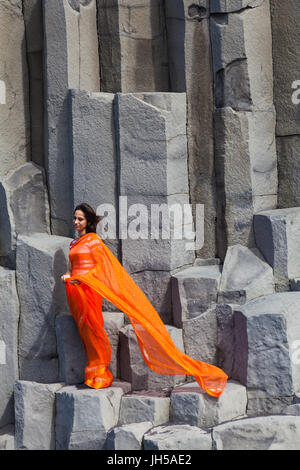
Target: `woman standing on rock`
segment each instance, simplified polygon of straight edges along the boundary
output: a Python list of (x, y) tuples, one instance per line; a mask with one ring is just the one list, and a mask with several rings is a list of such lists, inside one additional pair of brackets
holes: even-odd
[(68, 272), (60, 278), (66, 285), (66, 291), (69, 308), (77, 324), (87, 357), (87, 365), (85, 369), (85, 384), (93, 388), (102, 388), (109, 387), (114, 379), (108, 368), (111, 357), (111, 352), (109, 340), (104, 328), (102, 312), (102, 296), (127, 315), (135, 331), (144, 360), (151, 370), (159, 374), (182, 375), (193, 375), (199, 385), (209, 394), (216, 397), (220, 396), (226, 385), (227, 375), (217, 367), (191, 358), (183, 353), (176, 347), (159, 315), (146, 297), (117, 259), (96, 233), (96, 227), (101, 219), (88, 204), (84, 203), (76, 207), (74, 213), (74, 224), (79, 236), (71, 242), (69, 256), (70, 261)]

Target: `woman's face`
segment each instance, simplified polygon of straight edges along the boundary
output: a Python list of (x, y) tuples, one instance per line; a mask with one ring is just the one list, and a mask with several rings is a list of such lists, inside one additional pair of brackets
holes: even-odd
[(74, 212), (73, 223), (74, 221), (74, 226), (77, 231), (79, 235), (82, 234), (86, 233), (87, 220), (82, 210), (77, 210)]

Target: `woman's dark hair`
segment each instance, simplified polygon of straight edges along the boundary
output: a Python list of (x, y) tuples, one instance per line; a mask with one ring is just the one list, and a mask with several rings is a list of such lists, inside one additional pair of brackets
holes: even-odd
[(96, 232), (96, 227), (99, 222), (100, 222), (101, 218), (102, 217), (98, 216), (94, 210), (89, 204), (85, 203), (80, 203), (82, 204), (77, 205), (74, 210), (74, 215), (76, 210), (81, 210), (84, 214), (87, 220), (86, 233), (95, 232)]

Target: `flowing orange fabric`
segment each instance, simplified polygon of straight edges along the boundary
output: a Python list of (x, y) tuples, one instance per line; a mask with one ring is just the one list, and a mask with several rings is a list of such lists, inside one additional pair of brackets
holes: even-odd
[[(227, 376), (222, 370), (215, 366), (193, 359), (179, 350), (173, 342), (162, 320), (148, 299), (109, 249), (96, 233), (89, 233), (71, 242), (69, 258), (72, 266), (72, 276), (67, 280), (66, 290), (69, 307), (78, 327), (87, 355), (88, 363), (85, 372), (85, 383), (95, 388), (103, 386), (109, 386), (112, 380), (107, 371), (110, 359), (110, 350), (109, 341), (103, 327), (102, 308), (102, 296), (127, 315), (135, 331), (144, 360), (151, 370), (159, 374), (188, 375), (194, 376), (199, 385), (210, 395), (216, 397), (220, 396), (226, 386)], [(71, 285), (72, 278), (78, 280), (83, 284), (77, 285)]]

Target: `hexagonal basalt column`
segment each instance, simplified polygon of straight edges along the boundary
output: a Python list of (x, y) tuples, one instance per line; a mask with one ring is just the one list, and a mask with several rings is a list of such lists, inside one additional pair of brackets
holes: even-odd
[(229, 381), (221, 396), (217, 399), (206, 394), (200, 388), (196, 382), (174, 388), (171, 395), (171, 421), (178, 423), (183, 423), (203, 427), (211, 427), (226, 421), (232, 420), (238, 417), (246, 415), (247, 397), (245, 387), (233, 381)]
[(172, 292), (173, 314), (173, 321), (175, 326), (182, 327), (183, 321), (196, 317), (213, 307), (217, 302), (217, 295), (220, 283), (222, 270), (221, 266), (194, 266), (180, 271), (172, 276)]
[(235, 360), (233, 377), (252, 391), (251, 399), (256, 389), (259, 396), (264, 391), (265, 398), (270, 397), (285, 398), (292, 395), (300, 390), (300, 378), (299, 367), (295, 355), (295, 348), (299, 342), (300, 334), (299, 304), (300, 298), (300, 293), (294, 292), (272, 294), (255, 299), (235, 310), (234, 317), (235, 347)]
[(0, 386), (0, 428), (5, 426), (14, 422), (13, 388), (15, 381), (19, 378), (18, 363), (18, 336), (19, 314), (19, 301), (16, 286), (15, 271), (10, 270), (0, 267), (0, 295), (1, 299), (0, 310), (0, 373), (1, 377)]
[(19, 236), (17, 243), (17, 286), (20, 304), (19, 343), (19, 359), (20, 379), (25, 380), (31, 380), (44, 383), (58, 382), (58, 362), (55, 326), (55, 316), (69, 311), (64, 286), (61, 281), (60, 276), (67, 271), (69, 244), (71, 240), (63, 237), (49, 235), (41, 233), (36, 233), (29, 236)]
[(72, 232), (72, 214), (73, 210), (72, 191), (72, 173), (70, 153), (69, 126), (68, 93), (69, 88), (82, 88), (91, 91), (100, 91), (98, 46), (96, 20), (96, 4), (94, 0), (85, 4), (73, 4), (67, 0), (47, 0), (43, 2), (44, 30), (45, 97), (46, 129), (45, 135), (46, 145), (46, 163), (51, 211), (51, 226), (53, 234), (71, 236)]
[(11, 267), (15, 267), (15, 260), (16, 242), (17, 234), (27, 234), (35, 232), (44, 232), (50, 234), (50, 218), (48, 198), (46, 186), (45, 175), (43, 169), (31, 162), (29, 162), (10, 172), (0, 183), (0, 226), (6, 226), (6, 230), (1, 230), (0, 235), (0, 260)]
[(300, 210), (297, 206), (292, 208), (271, 210), (269, 211), (263, 211), (255, 215), (253, 224), (254, 228), (256, 244), (267, 261), (273, 269), (276, 287), (277, 290), (289, 290), (290, 286), (290, 280), (300, 277), (300, 252), (299, 247), (300, 225)]
[(108, 431), (117, 425), (119, 415), (120, 403), (123, 392), (122, 388), (113, 385), (109, 388), (98, 390), (89, 389), (85, 386), (66, 386), (56, 393), (56, 450), (99, 450), (103, 449), (107, 436)]

